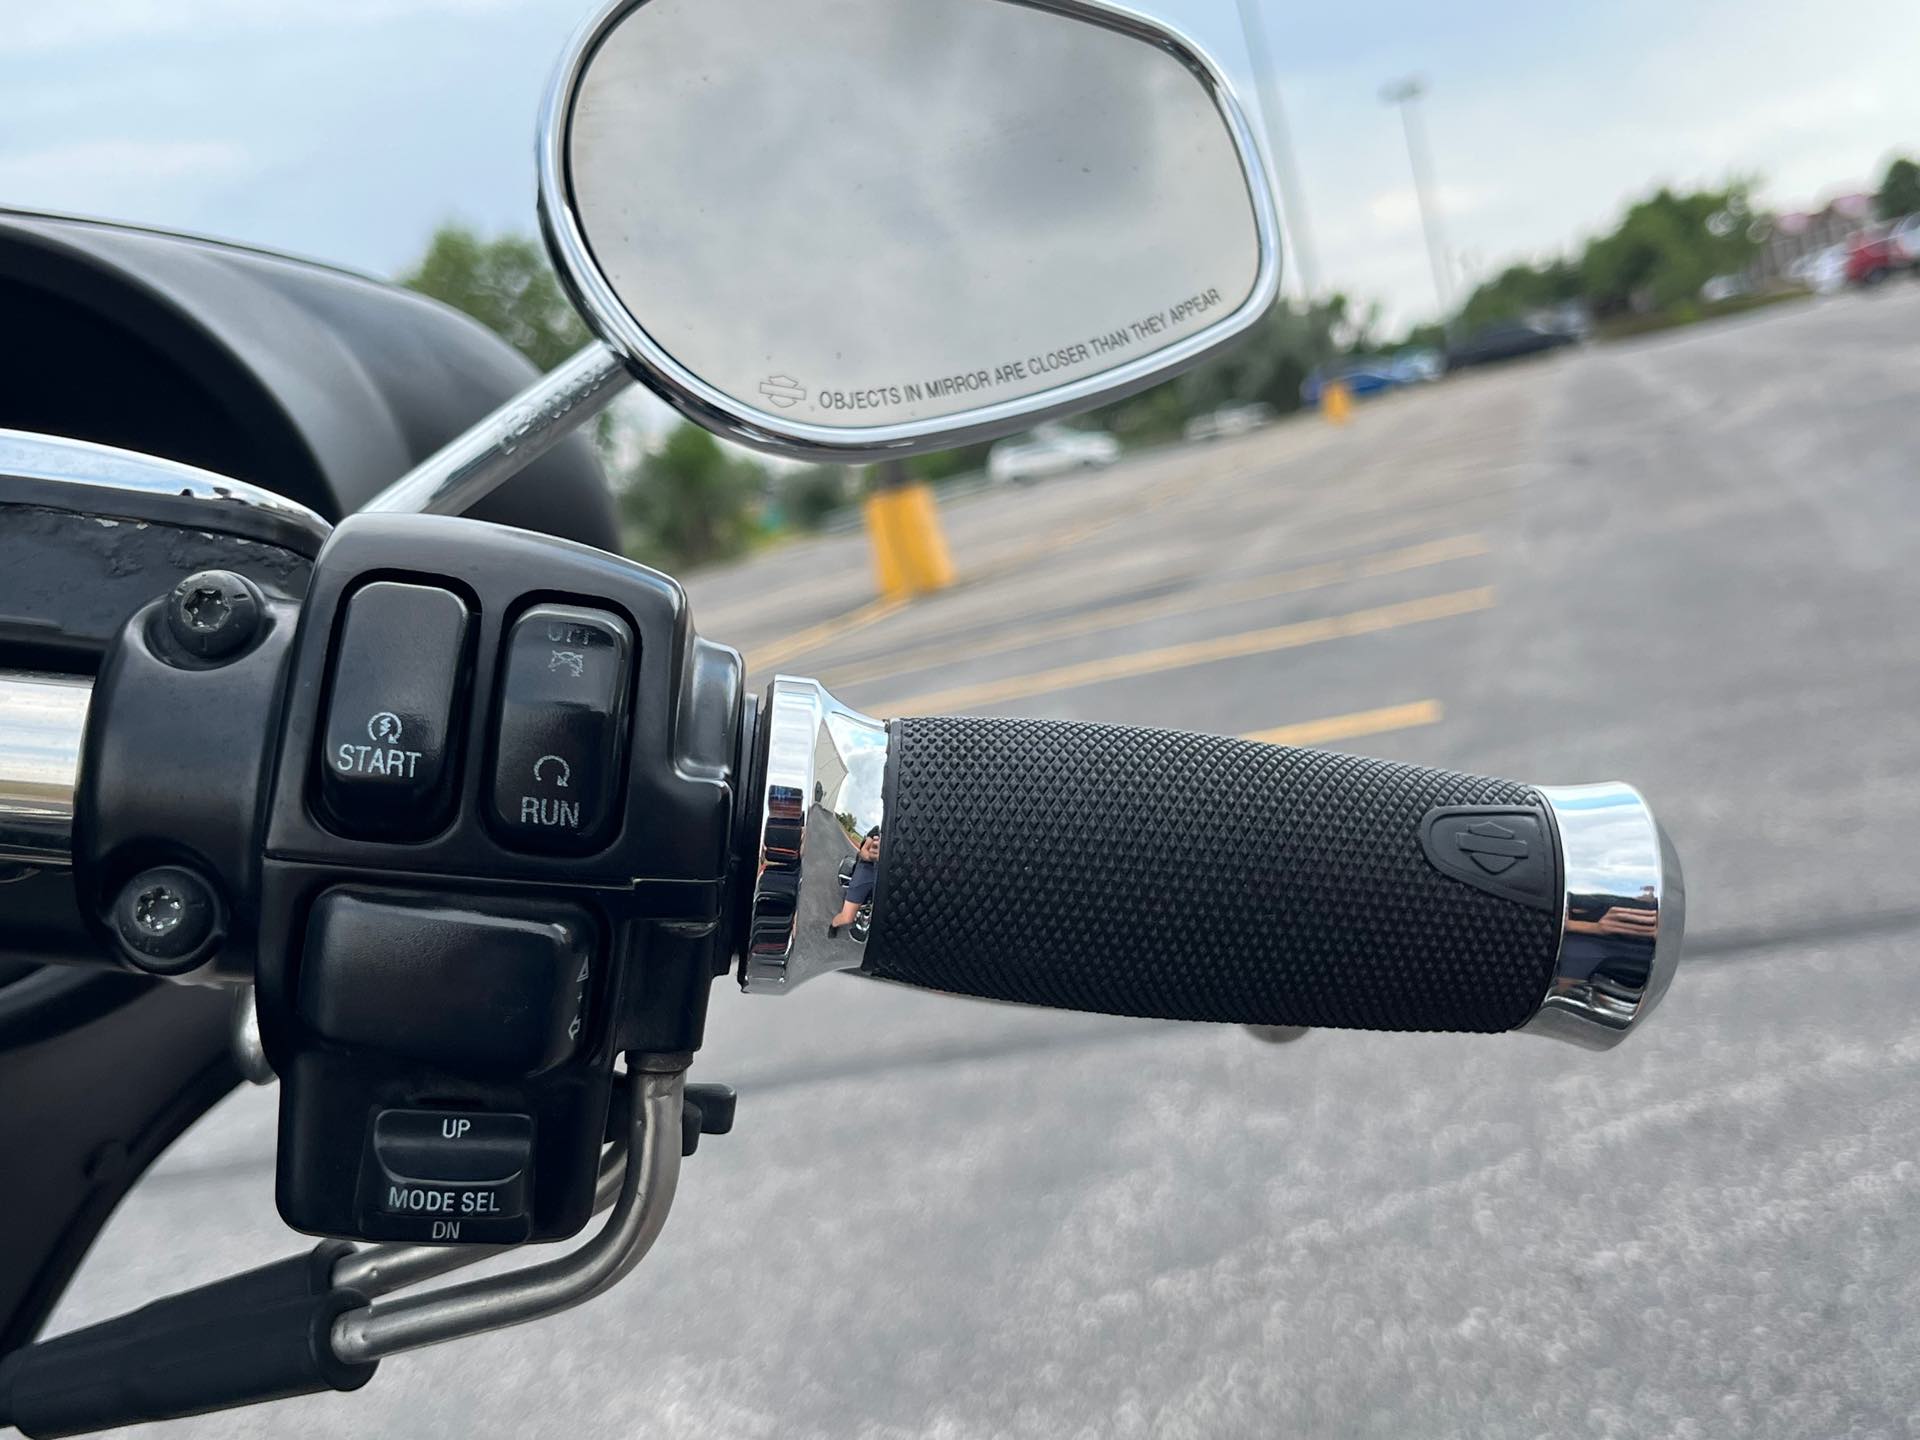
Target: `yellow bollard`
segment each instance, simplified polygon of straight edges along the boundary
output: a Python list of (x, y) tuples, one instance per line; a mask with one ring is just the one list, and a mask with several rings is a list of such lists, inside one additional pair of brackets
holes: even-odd
[(1350, 388), (1343, 381), (1331, 381), (1323, 387), (1321, 399), (1321, 411), (1327, 421), (1335, 425), (1345, 425), (1351, 419), (1353, 404)]
[(954, 580), (952, 563), (939, 521), (937, 506), (931, 488), (922, 482), (876, 490), (867, 497), (863, 509), (873, 554), (876, 584), (885, 598), (900, 598), (947, 588)]
[(911, 594), (906, 569), (895, 538), (894, 518), (897, 508), (896, 491), (875, 491), (867, 496), (862, 506), (873, 562), (876, 588), (883, 597), (894, 598)]

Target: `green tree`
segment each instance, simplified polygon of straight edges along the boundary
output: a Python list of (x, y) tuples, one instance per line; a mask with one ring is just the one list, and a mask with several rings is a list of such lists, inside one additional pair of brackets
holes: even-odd
[(1263, 403), (1284, 414), (1301, 408), (1300, 385), (1314, 368), (1369, 347), (1373, 312), (1356, 322), (1343, 295), (1306, 304), (1283, 300), (1275, 305), (1225, 352), (1177, 378), (1095, 412), (1104, 425), (1126, 442), (1139, 443), (1175, 438), (1189, 418), (1232, 404)]
[(529, 237), (511, 234), (485, 239), (468, 227), (450, 222), (437, 229), (419, 263), (402, 277), (402, 283), (470, 315), (518, 349), (542, 371), (550, 370), (588, 342), (588, 332), (565, 296), (541, 247)]
[(1429, 322), (1412, 326), (1406, 333), (1397, 348), (1444, 350), (1448, 342), (1447, 328), (1441, 323)]
[(1489, 324), (1522, 319), (1531, 314), (1582, 298), (1583, 286), (1581, 269), (1562, 257), (1538, 265), (1523, 263), (1512, 265), (1497, 276), (1480, 284), (1463, 304), (1456, 323), (1460, 333), (1469, 334)]
[(1190, 411), (1178, 387), (1178, 380), (1160, 384), (1129, 398), (1100, 408), (1093, 413), (1093, 418), (1127, 445), (1153, 443), (1178, 436)]
[(658, 453), (648, 457), (620, 497), (621, 509), (629, 527), (629, 551), (638, 558), (669, 567), (704, 563), (735, 556), (749, 547), (755, 532), (754, 509), (765, 482), (761, 468), (749, 459), (730, 453), (706, 430), (683, 422), (674, 429)]
[(1891, 160), (1876, 196), (1876, 211), (1882, 219), (1895, 219), (1920, 211), (1920, 164), (1906, 155)]
[(853, 492), (853, 482), (847, 466), (834, 464), (818, 464), (792, 470), (777, 476), (772, 484), (780, 522), (805, 531), (817, 530), (833, 512), (847, 504)]
[(1580, 265), (1583, 288), (1598, 312), (1663, 310), (1694, 302), (1706, 280), (1743, 269), (1751, 263), (1758, 249), (1748, 183), (1736, 182), (1722, 189), (1679, 193), (1665, 187), (1631, 206), (1614, 232), (1589, 243)]
[(912, 457), (906, 461), (907, 473), (916, 480), (937, 481), (954, 475), (985, 469), (991, 443), (963, 446)]

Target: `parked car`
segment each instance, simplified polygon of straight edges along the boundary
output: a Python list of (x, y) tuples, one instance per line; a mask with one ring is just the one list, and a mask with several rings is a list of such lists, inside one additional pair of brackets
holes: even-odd
[(1912, 263), (1891, 229), (1861, 231), (1849, 241), (1845, 273), (1847, 282), (1856, 286), (1867, 287), (1876, 285), (1897, 272), (1909, 268)]
[(1353, 398), (1364, 398), (1397, 388), (1408, 381), (1397, 369), (1394, 360), (1381, 357), (1367, 357), (1343, 362), (1330, 367), (1314, 369), (1302, 383), (1300, 392), (1303, 403), (1310, 408), (1317, 407), (1321, 402), (1326, 386), (1336, 381), (1343, 383)]
[(1739, 272), (1713, 276), (1701, 287), (1700, 298), (1710, 304), (1716, 304), (1754, 294), (1755, 287), (1750, 277)]
[(1448, 347), (1447, 366), (1450, 371), (1504, 361), (1577, 344), (1579, 337), (1567, 330), (1533, 321), (1496, 322), (1481, 328), (1463, 341)]
[(1397, 353), (1392, 361), (1394, 372), (1403, 384), (1413, 384), (1437, 381), (1445, 374), (1445, 359), (1441, 352), (1431, 347), (1410, 347)]
[(1201, 442), (1234, 437), (1249, 433), (1274, 420), (1274, 412), (1271, 406), (1259, 402), (1225, 407), (1191, 418), (1184, 427), (1183, 436), (1188, 442)]
[(1847, 281), (1847, 265), (1848, 247), (1843, 243), (1827, 247), (1797, 260), (1787, 270), (1787, 277), (1820, 295), (1833, 294), (1844, 288)]
[(1593, 317), (1585, 302), (1576, 299), (1561, 302), (1544, 310), (1534, 312), (1529, 318), (1549, 329), (1561, 332), (1577, 343), (1584, 343), (1592, 338), (1594, 331)]
[(1894, 248), (1905, 261), (1908, 267), (1920, 269), (1920, 212), (1906, 216), (1893, 225), (1889, 238)]
[(1081, 430), (1055, 423), (1041, 425), (1027, 436), (997, 443), (988, 454), (988, 477), (995, 483), (1028, 483), (1059, 474), (1108, 466), (1118, 459), (1122, 450), (1118, 439), (1102, 431)]

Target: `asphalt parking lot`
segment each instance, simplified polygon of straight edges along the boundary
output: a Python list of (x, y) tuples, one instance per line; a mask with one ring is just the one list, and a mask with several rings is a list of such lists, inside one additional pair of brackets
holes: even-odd
[[(836, 977), (777, 1001), (719, 993), (697, 1075), (741, 1088), (739, 1126), (692, 1159), (656, 1254), (614, 1293), (561, 1319), (390, 1362), (367, 1390), (153, 1430), (156, 1435), (880, 1437), (1119, 1436), (1896, 1436), (1920, 1431), (1920, 615), (1920, 286), (1902, 286), (1475, 375), (1366, 406), (1345, 430), (1310, 420), (949, 507), (959, 587), (906, 608), (874, 604), (861, 537), (810, 539), (690, 584), (703, 631), (741, 646), (757, 676), (812, 672), (868, 711), (1034, 714), (1256, 734), (1546, 782), (1631, 779), (1663, 813), (1687, 866), (1691, 950), (1656, 1022), (1632, 1044), (1600, 1056), (1543, 1041), (1323, 1033), (1271, 1048), (1237, 1030), (1108, 1020), (974, 1004)], [(271, 1209), (272, 1096), (254, 1091), (223, 1105), (166, 1159), (115, 1220), (55, 1326), (63, 1328), (298, 1247)]]

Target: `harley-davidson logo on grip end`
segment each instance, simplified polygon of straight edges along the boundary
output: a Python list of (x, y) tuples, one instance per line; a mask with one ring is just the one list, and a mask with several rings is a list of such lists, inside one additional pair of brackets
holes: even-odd
[(1445, 875), (1502, 898), (1550, 912), (1557, 912), (1561, 904), (1558, 864), (1551, 823), (1543, 809), (1483, 807), (1437, 807), (1423, 818), (1420, 829), (1421, 846), (1429, 863)]
[(1494, 821), (1482, 821), (1454, 835), (1454, 842), (1457, 848), (1471, 857), (1473, 861), (1489, 874), (1500, 875), (1529, 854), (1527, 843), (1512, 830)]

